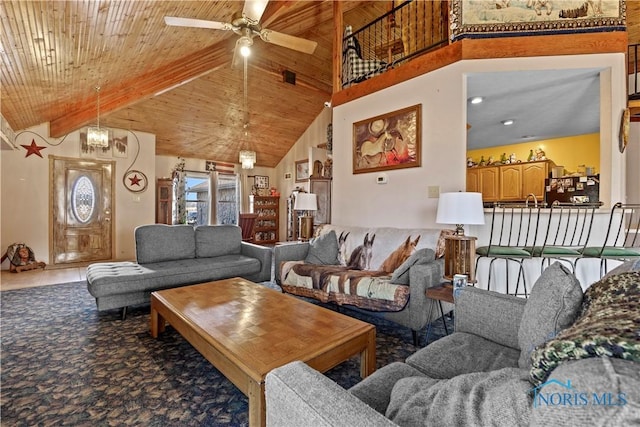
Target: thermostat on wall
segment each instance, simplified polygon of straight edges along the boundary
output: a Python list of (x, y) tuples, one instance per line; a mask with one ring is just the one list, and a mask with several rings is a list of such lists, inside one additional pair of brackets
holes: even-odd
[(388, 180), (387, 175), (383, 173), (384, 174), (381, 174), (377, 175), (376, 180), (377, 184), (386, 184)]

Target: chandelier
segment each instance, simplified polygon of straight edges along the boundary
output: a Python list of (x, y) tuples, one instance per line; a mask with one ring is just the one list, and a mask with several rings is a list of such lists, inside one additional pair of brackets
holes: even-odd
[[(248, 131), (249, 127), (249, 114), (248, 110), (247, 89), (247, 57), (243, 55), (244, 63), (243, 91), (244, 93), (244, 122), (243, 126), (244, 132), (244, 136), (248, 141), (249, 133)], [(240, 150), (239, 155), (239, 160), (243, 169), (253, 169), (254, 165), (256, 161), (256, 152), (249, 150)]]
[(97, 99), (97, 127), (88, 127), (87, 134), (87, 143), (89, 147), (106, 148), (109, 146), (109, 133), (108, 129), (101, 129), (100, 126), (100, 87), (96, 85)]

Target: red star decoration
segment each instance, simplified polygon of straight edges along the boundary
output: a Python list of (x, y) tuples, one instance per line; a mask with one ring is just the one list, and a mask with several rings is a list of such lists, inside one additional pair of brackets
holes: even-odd
[(134, 174), (134, 176), (129, 178), (130, 182), (130, 185), (133, 186), (135, 185), (140, 186), (141, 178), (136, 174)]
[(34, 154), (42, 158), (43, 158), (42, 153), (41, 155), (40, 151), (48, 147), (44, 146), (39, 146), (34, 142), (36, 141), (32, 139), (32, 141), (30, 145), (20, 145), (23, 147), (27, 150), (27, 153), (25, 157), (29, 157), (30, 155)]

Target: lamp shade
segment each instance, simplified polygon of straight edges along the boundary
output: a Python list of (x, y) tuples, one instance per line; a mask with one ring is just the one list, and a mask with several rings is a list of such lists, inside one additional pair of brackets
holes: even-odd
[(295, 200), (294, 209), (295, 210), (314, 211), (318, 209), (317, 204), (317, 199), (316, 194), (310, 193), (298, 193)]
[(480, 225), (485, 223), (484, 212), (481, 193), (473, 192), (451, 192), (441, 194), (439, 200), (437, 212), (436, 223), (442, 224), (471, 225)]

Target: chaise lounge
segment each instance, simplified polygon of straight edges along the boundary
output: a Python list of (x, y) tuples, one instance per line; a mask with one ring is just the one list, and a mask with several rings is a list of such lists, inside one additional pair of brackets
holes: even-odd
[(87, 282), (89, 293), (96, 298), (97, 307), (99, 311), (121, 308), (123, 320), (126, 315), (126, 306), (150, 303), (150, 295), (153, 291), (229, 278), (239, 276), (255, 282), (267, 281), (271, 280), (271, 249), (243, 241), (241, 228), (234, 225), (201, 226), (152, 224), (137, 227), (135, 231), (136, 253), (136, 262), (115, 262), (90, 264), (87, 268)]

